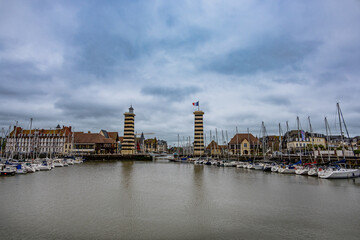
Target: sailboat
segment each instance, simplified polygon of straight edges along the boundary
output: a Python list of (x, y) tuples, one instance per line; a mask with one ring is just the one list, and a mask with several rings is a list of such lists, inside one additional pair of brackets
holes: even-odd
[[(319, 172), (318, 175), (320, 178), (329, 179), (339, 179), (354, 178), (359, 177), (360, 173), (359, 169), (356, 169), (346, 168), (346, 162), (344, 146), (344, 135), (342, 127), (342, 123), (343, 123), (348, 136), (348, 138), (350, 138), (345, 122), (339, 103), (337, 103), (337, 110), (339, 121), (341, 135), (341, 139), (343, 160), (336, 162), (334, 167), (330, 167), (324, 170)], [(342, 167), (341, 163), (345, 165), (345, 167)]]
[[(308, 173), (310, 170), (311, 165), (315, 163), (316, 165), (316, 162), (311, 162), (313, 163), (306, 163), (301, 166), (297, 167), (295, 173), (299, 175), (308, 175)], [(311, 135), (311, 138), (312, 148), (314, 148), (313, 139), (313, 132), (311, 123), (310, 119), (310, 115), (308, 118), (310, 131)], [(309, 154), (310, 158), (311, 161), (311, 154)], [(305, 148), (305, 155), (306, 153), (306, 146)], [(314, 153), (314, 157), (315, 159), (315, 155)]]
[[(327, 152), (328, 158), (328, 163), (330, 163), (330, 139), (329, 132), (331, 136), (331, 134), (329, 125), (326, 116), (324, 120), (325, 122), (326, 136), (326, 140), (328, 144), (327, 143), (328, 154)], [(318, 176), (319, 168), (314, 166), (309, 170), (308, 175), (311, 176)], [(322, 158), (322, 163), (324, 163), (323, 160)]]

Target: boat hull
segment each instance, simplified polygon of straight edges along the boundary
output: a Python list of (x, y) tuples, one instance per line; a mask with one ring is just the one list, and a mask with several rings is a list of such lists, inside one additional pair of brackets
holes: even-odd
[(319, 177), (325, 179), (342, 179), (355, 178), (359, 177), (360, 173), (358, 169), (342, 169), (338, 170), (325, 170), (324, 172), (320, 173), (319, 172)]

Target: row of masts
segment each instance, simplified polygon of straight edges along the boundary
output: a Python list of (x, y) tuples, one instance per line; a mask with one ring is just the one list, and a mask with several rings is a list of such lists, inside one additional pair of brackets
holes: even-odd
[[(222, 144), (219, 144), (219, 138), (218, 129), (215, 127), (215, 135), (210, 129), (209, 133), (209, 137), (210, 157), (229, 157), (229, 146), (228, 131), (221, 130)], [(182, 137), (182, 142), (178, 133), (177, 155), (193, 155), (193, 150), (190, 136), (186, 137)], [(343, 126), (345, 129), (349, 140), (350, 138), (349, 133), (341, 110), (338, 102), (337, 104), (337, 113), (339, 121), (341, 136), (341, 143), (342, 155), (345, 159), (345, 152), (344, 137)], [(259, 137), (262, 137), (261, 146), (262, 144), (262, 154), (264, 161), (269, 148), (268, 143), (266, 139), (268, 135), (264, 122), (262, 122)], [(328, 156), (328, 161), (330, 161), (330, 140), (331, 132), (327, 117), (324, 118), (325, 125)], [(283, 138), (285, 137), (280, 123), (278, 124), (279, 142), (279, 152), (283, 153)], [(311, 148), (314, 149), (314, 134), (310, 116), (308, 116), (308, 124), (310, 132)], [(297, 118), (297, 131), (299, 143), (305, 136), (301, 136), (302, 132), (302, 128), (298, 115)], [(258, 137), (254, 154), (249, 153), (250, 156), (260, 156), (260, 141)], [(239, 159), (240, 155), (238, 147), (239, 145), (238, 132), (238, 127), (236, 127), (236, 145), (235, 154)], [(299, 145), (299, 157), (301, 162), (303, 157), (306, 152), (306, 148), (304, 148), (304, 152), (302, 152), (302, 147)], [(290, 133), (288, 121), (286, 121), (286, 127), (287, 139), (289, 139), (289, 135)], [(204, 148), (207, 149), (207, 141), (208, 139), (205, 132), (204, 137)], [(287, 146), (286, 153), (290, 162), (290, 150)], [(249, 145), (251, 145), (249, 128), (247, 128), (248, 138)], [(313, 157), (310, 153), (310, 159), (314, 158), (314, 161), (317, 157), (314, 153)], [(323, 157), (320, 150), (320, 156), (323, 162)], [(283, 154), (280, 155), (280, 159), (283, 160)], [(351, 145), (352, 151), (354, 151), (352, 143)], [(212, 154), (215, 149), (216, 154)], [(215, 147), (212, 142), (216, 143)]]

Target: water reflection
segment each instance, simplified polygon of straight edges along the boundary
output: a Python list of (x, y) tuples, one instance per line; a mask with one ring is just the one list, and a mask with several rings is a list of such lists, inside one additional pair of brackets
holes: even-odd
[(193, 196), (192, 200), (189, 204), (194, 207), (195, 205), (195, 207), (202, 203), (204, 198), (206, 198), (206, 195), (203, 182), (203, 176), (204, 172), (203, 170), (204, 166), (202, 165), (194, 165), (193, 170), (193, 181), (192, 183), (193, 185), (191, 189), (192, 189), (192, 196)]
[(124, 188), (129, 190), (132, 179), (132, 174), (134, 162), (132, 161), (125, 161), (121, 162), (121, 183), (123, 184)]
[(360, 179), (342, 180), (328, 180), (303, 176), (274, 174), (242, 169), (186, 164), (139, 162), (118, 162), (91, 162), (50, 171), (7, 178), (0, 178), (0, 212), (2, 220), (0, 227), (0, 236), (6, 236), (11, 239), (188, 239), (280, 239), (299, 238), (322, 239), (357, 239), (360, 233), (358, 226), (360, 219)]

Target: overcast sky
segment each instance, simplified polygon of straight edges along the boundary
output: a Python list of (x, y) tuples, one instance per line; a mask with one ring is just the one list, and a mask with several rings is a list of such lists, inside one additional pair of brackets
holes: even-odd
[(54, 128), (57, 124), (75, 127), (75, 131), (87, 131), (98, 132), (102, 129), (123, 133), (123, 114), (132, 103), (136, 115), (135, 128), (137, 132), (155, 133), (156, 137), (167, 140), (171, 143), (177, 141), (177, 136), (193, 136), (193, 102), (200, 100), (200, 108), (205, 112), (204, 123), (207, 136), (210, 130), (227, 130), (230, 137), (238, 126), (239, 132), (246, 132), (248, 127), (254, 135), (258, 135), (263, 120), (269, 134), (277, 134), (279, 122), (286, 131), (286, 120), (292, 129), (296, 129), (296, 116), (300, 117), (302, 128), (308, 130), (307, 119), (309, 115), (315, 132), (325, 133), (324, 117), (327, 116), (333, 133), (339, 132), (336, 117), (336, 101), (340, 103), (351, 136), (360, 135), (360, 1), (355, 0), (247, 1), (170, 1), (135, 1), (84, 1), (33, 1), (0, 0), (0, 125), (6, 129), (17, 120), (20, 126), (28, 128), (30, 117), (34, 119), (33, 127), (42, 128)]

